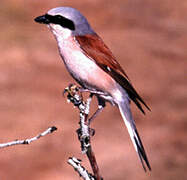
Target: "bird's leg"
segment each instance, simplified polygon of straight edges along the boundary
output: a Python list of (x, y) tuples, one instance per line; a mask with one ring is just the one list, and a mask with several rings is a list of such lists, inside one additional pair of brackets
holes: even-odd
[(105, 106), (105, 101), (102, 99), (98, 97), (97, 96), (98, 102), (98, 108), (95, 112), (88, 120), (88, 124), (90, 125), (90, 124), (93, 120), (94, 119), (96, 118), (99, 113), (103, 110), (106, 105)]
[(82, 92), (88, 92), (93, 95), (92, 96), (95, 94), (96, 95), (104, 95), (102, 96), (106, 95), (107, 95), (107, 94), (101, 91), (91, 90), (80, 87), (79, 86), (79, 90), (82, 94)]

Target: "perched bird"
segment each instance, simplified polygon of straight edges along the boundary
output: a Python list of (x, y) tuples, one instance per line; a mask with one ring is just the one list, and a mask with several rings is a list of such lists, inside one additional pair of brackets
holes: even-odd
[(104, 108), (106, 101), (118, 107), (126, 126), (134, 146), (138, 154), (145, 172), (146, 170), (145, 163), (150, 171), (151, 168), (142, 143), (133, 119), (130, 107), (130, 101), (131, 99), (144, 114), (144, 111), (141, 104), (142, 104), (149, 110), (149, 108), (138, 94), (130, 82), (128, 77), (109, 49), (104, 43), (101, 38), (97, 35), (89, 24), (86, 18), (76, 9), (69, 7), (58, 7), (50, 10), (45, 14), (35, 18), (35, 22), (46, 24), (52, 32), (57, 41), (60, 54), (67, 69), (72, 76), (84, 89), (88, 90), (97, 97), (99, 105), (96, 114)]

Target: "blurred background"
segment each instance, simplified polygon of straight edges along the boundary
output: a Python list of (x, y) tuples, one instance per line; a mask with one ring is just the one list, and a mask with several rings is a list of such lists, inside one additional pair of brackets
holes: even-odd
[[(132, 103), (132, 110), (152, 168), (152, 173), (144, 173), (128, 134), (117, 108), (111, 107), (109, 103), (101, 115), (93, 122), (92, 127), (96, 129), (96, 134), (92, 139), (92, 143), (98, 162), (102, 176), (107, 180), (134, 179), (145, 180), (149, 179), (154, 180), (160, 179), (167, 180), (186, 179), (187, 163), (187, 109), (187, 78), (186, 74), (187, 62), (187, 2), (183, 0), (179, 1), (161, 0), (154, 1), (146, 0), (83, 0), (79, 1), (67, 0), (40, 0), (36, 1), (30, 0), (1, 0), (0, 5), (0, 112), (0, 143), (7, 142), (12, 140), (32, 137), (51, 126), (57, 126), (58, 131), (29, 145), (23, 145), (0, 149), (0, 179), (13, 180), (24, 179), (31, 180), (50, 179), (57, 180), (66, 179), (70, 180), (80, 179), (77, 174), (67, 163), (69, 156), (75, 156), (83, 160), (83, 165), (90, 170), (87, 159), (80, 151), (80, 145), (75, 131), (78, 127), (79, 115), (77, 109), (73, 108), (72, 104), (67, 104), (66, 99), (62, 97), (62, 91), (68, 84), (74, 82), (67, 72), (60, 58), (55, 40), (45, 25), (36, 24), (33, 20), (36, 16), (44, 14), (47, 10), (59, 6), (71, 6), (81, 11), (87, 18), (95, 30), (110, 48), (130, 78), (137, 90), (151, 108), (153, 112), (147, 112), (145, 117)], [(92, 105), (92, 112), (97, 108), (95, 99)]]

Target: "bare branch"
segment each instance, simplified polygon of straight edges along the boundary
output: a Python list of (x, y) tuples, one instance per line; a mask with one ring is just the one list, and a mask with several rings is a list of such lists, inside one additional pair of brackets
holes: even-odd
[(72, 166), (74, 167), (75, 171), (77, 171), (82, 178), (86, 180), (95, 180), (93, 176), (81, 165), (81, 160), (78, 160), (78, 159), (74, 157), (70, 157), (68, 160), (68, 163)]
[(94, 178), (97, 180), (102, 180), (102, 178), (100, 175), (99, 169), (97, 163), (94, 152), (93, 151), (91, 147), (91, 140), (90, 135), (92, 135), (93, 136), (95, 131), (89, 127), (90, 124), (88, 118), (89, 111), (92, 98), (93, 95), (92, 92), (86, 102), (83, 101), (83, 97), (81, 93), (82, 89), (81, 88), (79, 92), (79, 88), (75, 85), (71, 84), (70, 86), (65, 89), (65, 93), (66, 91), (68, 94), (67, 96), (68, 100), (74, 104), (74, 106), (78, 107), (78, 108), (80, 112), (80, 120), (79, 125), (80, 123), (80, 127), (77, 131), (78, 137), (81, 144), (81, 149), (82, 153), (86, 153), (86, 154), (88, 158), (94, 174)]
[(48, 129), (36, 136), (32, 138), (24, 140), (17, 140), (6, 143), (2, 143), (0, 144), (0, 148), (4, 148), (10, 146), (24, 144), (30, 144), (32, 142), (37, 140), (42, 137), (46, 136), (48, 134), (52, 133), (58, 129), (54, 126), (49, 128)]

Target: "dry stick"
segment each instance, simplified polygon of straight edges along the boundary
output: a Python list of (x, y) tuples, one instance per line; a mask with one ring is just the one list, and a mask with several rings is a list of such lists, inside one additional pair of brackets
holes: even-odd
[(0, 144), (0, 148), (4, 148), (10, 146), (24, 144), (30, 144), (32, 142), (37, 140), (42, 137), (47, 135), (48, 134), (52, 133), (58, 129), (54, 126), (49, 128), (48, 129), (36, 136), (32, 138), (23, 140), (17, 140), (6, 143), (2, 143)]
[(95, 178), (90, 174), (89, 173), (81, 164), (81, 160), (78, 160), (78, 159), (74, 157), (70, 157), (68, 160), (68, 162), (71, 166), (75, 167), (74, 168), (79, 174), (83, 179), (88, 180), (95, 180)]
[(103, 179), (100, 175), (99, 168), (97, 164), (94, 152), (92, 151), (91, 144), (88, 148), (88, 149), (86, 153), (91, 165), (94, 175), (96, 179), (97, 180), (102, 180)]
[(65, 89), (65, 92), (69, 92), (68, 93), (67, 97), (69, 101), (71, 101), (74, 105), (74, 106), (78, 107), (78, 108), (80, 112), (80, 120), (79, 125), (80, 123), (80, 129), (77, 130), (78, 137), (81, 144), (81, 149), (82, 153), (86, 153), (93, 171), (94, 175), (94, 179), (98, 180), (102, 180), (97, 163), (94, 152), (93, 151), (91, 146), (90, 135), (90, 134), (94, 135), (90, 131), (94, 132), (94, 130), (89, 128), (88, 117), (90, 105), (92, 98), (92, 93), (89, 97), (86, 102), (86, 104), (83, 100), (82, 94), (80, 92), (78, 87), (77, 89), (77, 86), (71, 84), (68, 88)]
[[(85, 118), (84, 122), (88, 128), (89, 134), (87, 138), (88, 138), (88, 142), (89, 143), (86, 143), (90, 145), (85, 147), (87, 147), (87, 149), (86, 153), (91, 165), (94, 175), (96, 179), (96, 180), (100, 180), (102, 179), (100, 175), (99, 168), (97, 164), (97, 163), (94, 152), (93, 151), (91, 145), (90, 132), (90, 128), (88, 122), (88, 117), (90, 105), (92, 98), (92, 93), (89, 98), (87, 100), (85, 107)], [(86, 138), (82, 139), (85, 141), (83, 142), (87, 142), (86, 139)]]

